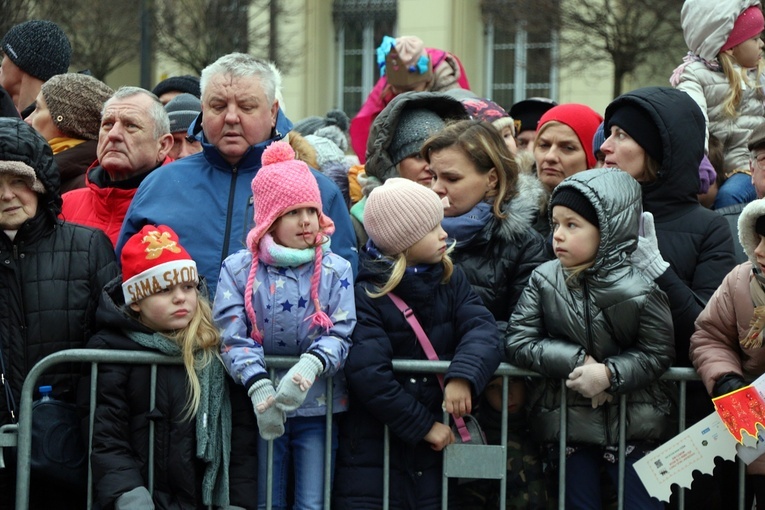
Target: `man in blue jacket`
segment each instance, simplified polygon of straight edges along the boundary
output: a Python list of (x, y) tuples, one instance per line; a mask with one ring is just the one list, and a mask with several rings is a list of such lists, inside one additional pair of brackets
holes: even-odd
[[(228, 255), (245, 248), (247, 234), (253, 225), (253, 199), (250, 185), (261, 166), (261, 154), (271, 142), (282, 139), (292, 128), (292, 123), (280, 109), (277, 95), (280, 76), (272, 64), (240, 52), (223, 56), (203, 70), (201, 75), (202, 115), (189, 127), (189, 135), (201, 137), (203, 151), (174, 162), (150, 174), (140, 186), (127, 213), (117, 244), (118, 259), (125, 241), (147, 224), (166, 224), (176, 232), (197, 264), (199, 272), (206, 278), (212, 298), (215, 294), (221, 263)], [(337, 186), (320, 172), (313, 170), (321, 194), (323, 211), (334, 220), (336, 230), (331, 239), (331, 251), (349, 260), (355, 272), (357, 267), (356, 239), (344, 200)]]

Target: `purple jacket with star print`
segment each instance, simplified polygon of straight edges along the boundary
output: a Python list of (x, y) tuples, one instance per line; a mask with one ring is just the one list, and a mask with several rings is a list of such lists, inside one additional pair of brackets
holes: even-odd
[[(316, 312), (310, 297), (311, 280), (314, 266), (314, 261), (294, 267), (278, 267), (259, 262), (253, 286), (253, 304), (256, 314), (256, 326), (263, 334), (263, 345), (259, 345), (250, 336), (252, 325), (246, 313), (244, 301), (245, 287), (252, 261), (252, 254), (244, 249), (226, 258), (221, 269), (213, 309), (214, 320), (222, 332), (221, 354), (229, 373), (238, 383), (248, 387), (258, 380), (268, 376), (263, 355), (284, 356), (296, 356), (309, 351), (323, 360), (324, 370), (310, 389), (302, 406), (286, 416), (317, 416), (326, 414), (326, 386), (328, 380), (334, 380), (333, 393), (334, 412), (347, 411), (348, 397), (346, 383), (342, 369), (351, 344), (350, 337), (356, 323), (356, 315), (351, 264), (341, 257), (328, 252), (324, 252), (319, 289), (319, 302), (335, 325), (326, 333), (305, 319)], [(278, 370), (276, 384), (287, 370)]]

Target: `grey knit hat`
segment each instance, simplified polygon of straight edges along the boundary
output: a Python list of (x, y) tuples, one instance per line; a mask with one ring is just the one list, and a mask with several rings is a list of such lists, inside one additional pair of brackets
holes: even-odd
[(313, 116), (305, 118), (297, 122), (293, 125), (293, 129), (303, 136), (315, 134), (317, 130), (330, 126), (335, 126), (343, 133), (348, 136), (350, 121), (347, 115), (341, 110), (334, 109), (329, 111), (325, 117)]
[(394, 135), (388, 150), (393, 164), (396, 165), (407, 157), (418, 152), (424, 143), (431, 135), (444, 128), (446, 124), (442, 117), (433, 111), (426, 109), (410, 109), (402, 112)]
[(70, 137), (85, 140), (96, 140), (99, 134), (103, 104), (115, 93), (111, 88), (99, 80), (91, 76), (78, 73), (65, 73), (53, 77), (42, 85), (41, 91), (53, 122), (60, 131)]
[(69, 68), (72, 50), (68, 38), (59, 26), (52, 22), (44, 20), (31, 20), (12, 27), (5, 35), (1, 44), (3, 52), (9, 57), (11, 61), (23, 71), (45, 82), (55, 75), (65, 73)]
[(189, 93), (184, 93), (175, 97), (165, 105), (165, 109), (168, 115), (170, 122), (170, 133), (181, 132), (186, 132), (191, 124), (192, 124), (201, 112), (201, 100)]

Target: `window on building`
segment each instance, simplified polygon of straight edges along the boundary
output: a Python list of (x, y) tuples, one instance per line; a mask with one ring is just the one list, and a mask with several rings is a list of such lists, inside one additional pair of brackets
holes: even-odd
[[(507, 107), (528, 97), (547, 97), (557, 100), (558, 92), (558, 36), (555, 23), (542, 17), (538, 12), (535, 16), (530, 10), (524, 16), (528, 2), (513, 2), (506, 0), (484, 0), (482, 7), (485, 25), (486, 43), (486, 96)], [(557, 2), (549, 2), (551, 6), (555, 6)]]
[(343, 110), (351, 117), (355, 115), (379, 78), (379, 70), (376, 64), (375, 51), (385, 34), (395, 37), (397, 6), (396, 0), (335, 0), (333, 6), (333, 15), (336, 31), (337, 53), (337, 79), (338, 87), (336, 101), (337, 107)]

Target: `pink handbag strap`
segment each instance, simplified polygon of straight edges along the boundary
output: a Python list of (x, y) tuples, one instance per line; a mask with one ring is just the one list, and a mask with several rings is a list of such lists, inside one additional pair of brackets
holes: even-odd
[[(410, 307), (401, 298), (389, 291), (387, 295), (396, 306), (402, 313), (412, 329), (414, 330), (416, 336), (428, 359), (432, 361), (438, 361), (439, 359), (428, 337)], [(454, 421), (463, 442), (464, 443), (470, 442), (471, 436), (465, 424), (463, 418), (453, 416)], [(442, 374), (438, 374), (437, 377), (443, 392), (444, 386)]]

